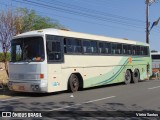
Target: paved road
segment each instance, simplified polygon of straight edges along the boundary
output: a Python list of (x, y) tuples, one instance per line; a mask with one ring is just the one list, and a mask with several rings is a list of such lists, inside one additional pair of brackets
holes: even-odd
[[(49, 112), (56, 111), (76, 112), (72, 114), (79, 114), (76, 111), (103, 111), (103, 115), (106, 114), (104, 111), (142, 111), (145, 115), (149, 110), (149, 113), (153, 113), (159, 111), (160, 111), (160, 80), (150, 80), (148, 81), (144, 81), (137, 84), (123, 85), (125, 84), (112, 85), (101, 87), (89, 89), (86, 89), (82, 91), (79, 91), (73, 94), (65, 92), (54, 93), (50, 94), (41, 94), (19, 93), (7, 93), (7, 94), (12, 96), (12, 97), (0, 100), (0, 111), (51, 111)], [(96, 115), (94, 116), (100, 117), (99, 113), (95, 113), (93, 112), (91, 113)], [(159, 117), (156, 117), (152, 118), (153, 119), (160, 119), (160, 113), (159, 115), (158, 113)], [(152, 117), (148, 117), (144, 119), (151, 119)], [(135, 117), (137, 118), (135, 119), (141, 119), (139, 118)], [(82, 112), (82, 113), (80, 115), (84, 113)], [(85, 113), (88, 114), (90, 113)]]

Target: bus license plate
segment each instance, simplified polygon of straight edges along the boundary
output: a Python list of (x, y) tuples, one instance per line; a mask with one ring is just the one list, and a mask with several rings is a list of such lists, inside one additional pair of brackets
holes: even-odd
[(19, 90), (24, 90), (24, 86), (19, 86)]

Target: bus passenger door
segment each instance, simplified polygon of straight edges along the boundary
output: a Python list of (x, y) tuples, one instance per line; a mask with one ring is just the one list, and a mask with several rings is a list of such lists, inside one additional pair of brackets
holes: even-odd
[(64, 59), (63, 46), (63, 41), (62, 43), (63, 38), (59, 36), (50, 35), (46, 35), (46, 48), (47, 54), (48, 70), (48, 92), (52, 92), (59, 91), (63, 90), (64, 86), (63, 88), (63, 83), (61, 73), (61, 64), (64, 63)]

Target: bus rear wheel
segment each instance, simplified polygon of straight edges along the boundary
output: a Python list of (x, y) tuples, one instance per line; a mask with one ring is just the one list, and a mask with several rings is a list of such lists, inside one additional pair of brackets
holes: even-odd
[(140, 74), (138, 69), (135, 69), (133, 73), (133, 81), (134, 83), (138, 83), (138, 82), (140, 78)]
[(75, 74), (71, 74), (71, 75), (69, 79), (68, 87), (70, 92), (74, 92), (78, 91), (79, 87), (79, 80), (77, 75)]
[(131, 77), (131, 73), (130, 70), (126, 70), (125, 77), (125, 82), (126, 86), (128, 84), (130, 84), (132, 76)]

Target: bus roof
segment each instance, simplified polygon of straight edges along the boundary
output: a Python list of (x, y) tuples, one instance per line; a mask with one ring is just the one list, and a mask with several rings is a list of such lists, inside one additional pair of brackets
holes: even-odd
[(151, 52), (151, 55), (160, 55), (160, 52)]
[(52, 28), (46, 28), (48, 29), (44, 29), (32, 31), (26, 32), (13, 37), (13, 39), (24, 37), (37, 36), (42, 36), (46, 34), (61, 36), (72, 37), (84, 39), (100, 40), (104, 41), (117, 42), (123, 43), (134, 44), (135, 44), (147, 46), (150, 46), (146, 43), (140, 42), (126, 39), (125, 37), (124, 39), (108, 37), (99, 35), (88, 34), (84, 33), (76, 32), (65, 30), (56, 29)]

